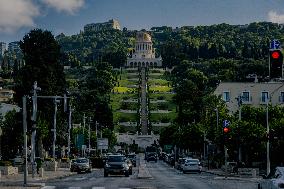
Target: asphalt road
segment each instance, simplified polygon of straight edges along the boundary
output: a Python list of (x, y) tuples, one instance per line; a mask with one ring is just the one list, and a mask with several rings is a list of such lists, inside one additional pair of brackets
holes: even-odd
[(157, 162), (159, 163), (151, 162), (147, 163), (148, 169), (153, 178), (151, 179), (141, 179), (137, 178), (138, 168), (134, 168), (133, 173), (130, 177), (119, 176), (115, 176), (103, 177), (103, 169), (95, 169), (92, 173), (80, 174), (73, 175), (62, 179), (57, 179), (48, 181), (44, 184), (47, 185), (42, 189), (131, 189), (149, 189), (147, 188), (156, 189), (224, 189), (257, 189), (257, 183), (252, 182), (248, 181), (232, 180), (226, 180), (220, 177), (206, 173), (197, 174), (184, 174), (169, 166), (165, 163), (161, 161)]

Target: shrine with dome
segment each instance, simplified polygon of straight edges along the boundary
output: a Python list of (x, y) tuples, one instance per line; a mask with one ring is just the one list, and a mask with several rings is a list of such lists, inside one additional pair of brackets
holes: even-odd
[(162, 59), (160, 55), (160, 57), (156, 57), (155, 50), (153, 47), (153, 45), (151, 37), (148, 33), (144, 32), (138, 32), (136, 36), (135, 48), (133, 50), (130, 55), (127, 59), (126, 67), (152, 67), (162, 67)]

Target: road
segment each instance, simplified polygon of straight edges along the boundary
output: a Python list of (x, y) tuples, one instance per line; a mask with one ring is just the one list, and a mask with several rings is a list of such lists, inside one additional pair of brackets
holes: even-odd
[(47, 181), (42, 189), (126, 189), (135, 188), (144, 189), (148, 188), (155, 189), (173, 189), (171, 188), (180, 189), (256, 189), (258, 184), (250, 181), (230, 180), (226, 180), (222, 178), (203, 172), (200, 174), (184, 174), (171, 167), (162, 161), (158, 161), (157, 163), (153, 162), (147, 163), (148, 169), (153, 178), (147, 179), (140, 179), (137, 177), (138, 173), (138, 168), (133, 168), (133, 174), (129, 177), (119, 176), (115, 176), (103, 177), (103, 169), (95, 169), (92, 173), (84, 174), (78, 174), (68, 177), (62, 179), (58, 179)]

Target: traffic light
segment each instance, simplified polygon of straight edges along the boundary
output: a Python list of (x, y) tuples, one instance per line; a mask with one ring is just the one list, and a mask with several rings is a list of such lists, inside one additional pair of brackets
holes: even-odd
[(282, 50), (273, 50), (269, 51), (270, 68), (270, 78), (282, 78), (282, 71), (283, 59), (283, 55), (281, 51)]
[(230, 122), (228, 120), (224, 120), (223, 123), (223, 134), (224, 142), (226, 143), (228, 141), (229, 137), (228, 134), (229, 136), (230, 128), (229, 129)]

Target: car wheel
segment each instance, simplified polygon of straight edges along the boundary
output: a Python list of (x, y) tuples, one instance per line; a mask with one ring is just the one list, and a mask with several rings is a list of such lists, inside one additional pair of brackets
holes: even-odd
[(82, 171), (77, 171), (77, 174), (80, 174), (81, 172)]
[(131, 175), (132, 175), (132, 170), (128, 173)]
[(183, 170), (184, 175), (185, 173), (187, 172)]
[(129, 172), (125, 172), (125, 177), (129, 177)]
[(104, 177), (108, 177), (108, 173), (106, 172), (104, 172)]

